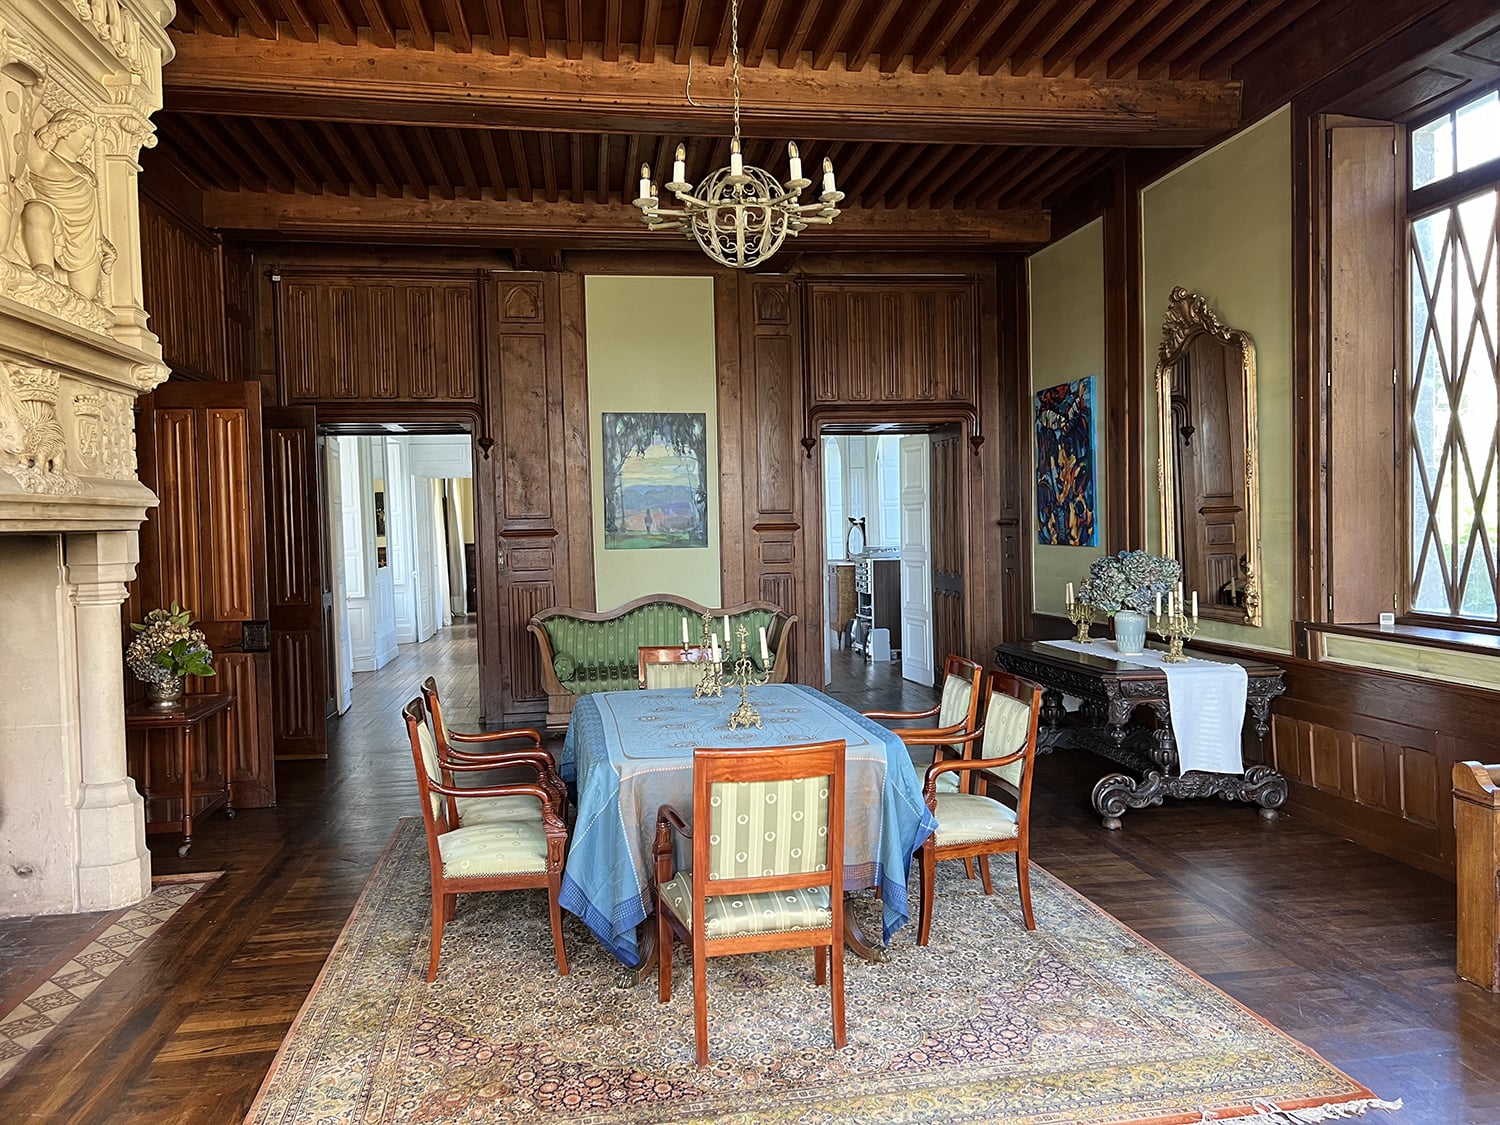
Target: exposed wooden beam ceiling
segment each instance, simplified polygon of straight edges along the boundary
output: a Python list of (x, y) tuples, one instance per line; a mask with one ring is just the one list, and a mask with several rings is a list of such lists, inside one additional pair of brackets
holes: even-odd
[[(626, 66), (606, 62), (596, 48), (582, 60), (465, 54), (441, 43), (432, 50), (400, 49), (375, 52), (355, 46), (204, 36), (177, 36), (177, 58), (163, 71), (167, 107), (196, 112), (448, 126), (484, 125), (557, 131), (708, 133), (728, 130), (731, 94), (729, 75), (699, 57), (689, 98), (686, 68), (666, 59)], [(745, 76), (743, 128), (747, 135), (835, 139), (1007, 144), (1041, 143), (1175, 147), (1207, 142), (1239, 124), (1239, 84), (1227, 81), (1165, 80), (1150, 81), (967, 75), (816, 71), (803, 61), (787, 70), (761, 69)]]
[[(447, 236), (473, 245), (490, 240), (500, 246), (524, 242), (583, 242), (598, 248), (678, 249), (686, 237), (646, 230), (635, 207), (622, 203), (533, 202), (455, 199), (367, 199), (334, 195), (276, 194), (211, 190), (204, 195), (204, 220), (210, 227), (242, 235), (372, 241), (440, 241)], [(1046, 243), (1050, 227), (1046, 212), (1038, 209), (1008, 211), (863, 209), (842, 214), (831, 227), (812, 227), (787, 244), (799, 248), (879, 250), (996, 250), (1030, 248)]]

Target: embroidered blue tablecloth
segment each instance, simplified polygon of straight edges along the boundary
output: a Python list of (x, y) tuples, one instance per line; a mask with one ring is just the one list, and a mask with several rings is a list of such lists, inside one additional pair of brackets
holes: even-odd
[(692, 814), (693, 751), (697, 747), (789, 745), (835, 739), (846, 740), (845, 888), (881, 887), (885, 941), (909, 920), (906, 880), (912, 854), (937, 827), (903, 743), (894, 733), (814, 689), (796, 684), (770, 684), (751, 688), (751, 699), (765, 726), (728, 730), (728, 716), (738, 702), (738, 692), (726, 688), (724, 699), (695, 700), (691, 688), (593, 693), (576, 700), (559, 765), (563, 777), (575, 788), (578, 810), (563, 876), (560, 901), (563, 908), (578, 916), (623, 963), (639, 962), (636, 928), (651, 913), (651, 852), (659, 805), (672, 803), (685, 818)]

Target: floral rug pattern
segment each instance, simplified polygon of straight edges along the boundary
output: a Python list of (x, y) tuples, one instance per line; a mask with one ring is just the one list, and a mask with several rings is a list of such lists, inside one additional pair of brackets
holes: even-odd
[[(695, 1067), (690, 965), (679, 948), (671, 1003), (658, 1005), (654, 978), (631, 990), (616, 987), (619, 965), (575, 919), (567, 918), (570, 976), (556, 975), (543, 891), (461, 897), (456, 920), (446, 929), (439, 979), (425, 983), (430, 907), (424, 835), (415, 820), (402, 821), (285, 1043), (247, 1120), (253, 1123), (542, 1121), (570, 1125), (651, 1125), (655, 1123), (976, 1122), (1039, 1125), (1221, 1119), (1272, 1103), (1286, 1107), (1361, 1102), (1370, 1092), (1148, 944), (1039, 868), (1033, 871), (1037, 931), (1023, 929), (1011, 874), (998, 864), (996, 894), (988, 899), (957, 863), (940, 872), (931, 946), (917, 947), (914, 924), (896, 934), (885, 962), (846, 962), (847, 1049), (832, 1048), (829, 994), (813, 984), (810, 950), (714, 959), (708, 965), (710, 1065)], [(879, 931), (879, 905), (871, 896), (850, 900), (864, 928)]]

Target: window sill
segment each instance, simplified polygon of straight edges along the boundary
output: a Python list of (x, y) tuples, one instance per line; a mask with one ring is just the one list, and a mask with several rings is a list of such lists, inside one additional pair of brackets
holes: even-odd
[(1399, 624), (1385, 630), (1373, 623), (1334, 624), (1330, 623), (1305, 622), (1301, 624), (1309, 633), (1332, 634), (1431, 649), (1435, 648), (1487, 656), (1500, 656), (1500, 634), (1406, 624)]

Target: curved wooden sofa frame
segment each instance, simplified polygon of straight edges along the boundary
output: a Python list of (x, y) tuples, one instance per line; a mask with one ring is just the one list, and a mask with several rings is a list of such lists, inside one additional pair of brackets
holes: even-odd
[[(799, 618), (770, 602), (751, 602), (723, 608), (710, 608), (676, 595), (654, 594), (638, 598), (607, 611), (598, 612), (555, 607), (534, 615), (528, 622), (528, 631), (536, 638), (540, 654), (540, 675), (548, 697), (547, 730), (555, 731), (567, 728), (577, 694), (569, 690), (558, 678), (554, 669), (555, 653), (549, 636), (542, 623), (550, 617), (563, 616), (586, 622), (605, 622), (619, 618), (638, 608), (657, 603), (666, 603), (679, 607), (689, 619), (693, 644), (699, 643), (701, 614), (708, 612), (716, 619), (726, 614), (735, 617), (751, 611), (760, 611), (785, 615), (771, 668), (771, 682), (786, 682), (789, 676), (792, 627)], [(672, 643), (678, 638), (664, 638), (662, 643)], [(750, 642), (758, 644), (758, 638)]]

